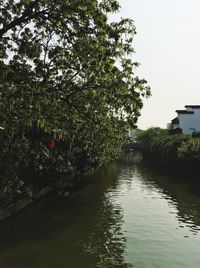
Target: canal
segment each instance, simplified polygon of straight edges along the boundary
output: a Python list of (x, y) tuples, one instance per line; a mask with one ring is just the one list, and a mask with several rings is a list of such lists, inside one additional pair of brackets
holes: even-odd
[(139, 155), (127, 154), (118, 161), (96, 172), (95, 176), (86, 178), (84, 183), (80, 185), (67, 197), (60, 197), (51, 195), (0, 224), (0, 268), (109, 268), (182, 268), (187, 267), (200, 268), (200, 178), (195, 178), (189, 175), (178, 175), (141, 164)]

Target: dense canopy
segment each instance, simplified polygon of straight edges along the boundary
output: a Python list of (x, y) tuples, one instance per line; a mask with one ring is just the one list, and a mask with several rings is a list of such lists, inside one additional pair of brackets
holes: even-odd
[(1, 151), (5, 153), (15, 151), (19, 157), (19, 150), (23, 151), (24, 157), (28, 159), (27, 155), (32, 151), (36, 151), (35, 155), (46, 149), (47, 139), (54, 138), (58, 143), (62, 143), (62, 151), (66, 152), (68, 159), (82, 159), (82, 165), (100, 165), (117, 156), (124, 141), (125, 134), (128, 128), (135, 126), (142, 107), (142, 98), (151, 95), (145, 80), (137, 78), (134, 73), (138, 64), (132, 60), (133, 52), (132, 41), (136, 31), (132, 21), (128, 19), (123, 19), (114, 22), (109, 19), (110, 14), (120, 11), (119, 3), (115, 0), (0, 0), (0, 115), (1, 139), (7, 140)]

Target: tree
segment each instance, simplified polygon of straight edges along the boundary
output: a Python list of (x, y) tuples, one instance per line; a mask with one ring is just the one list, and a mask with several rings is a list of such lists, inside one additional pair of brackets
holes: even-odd
[[(65, 141), (67, 153), (74, 158), (76, 163), (81, 158), (83, 163), (83, 158), (92, 165), (100, 165), (113, 158), (119, 153), (122, 144), (128, 127), (135, 126), (142, 107), (142, 98), (150, 95), (150, 91), (144, 79), (140, 79), (134, 75), (134, 71), (138, 64), (132, 61), (131, 56), (134, 51), (132, 47), (132, 39), (136, 32), (132, 21), (128, 19), (122, 19), (117, 22), (110, 22), (108, 18), (109, 13), (117, 12), (120, 7), (116, 0), (93, 1), (89, 0), (17, 0), (0, 0), (0, 7), (0, 125), (4, 130), (4, 135), (10, 142), (5, 150), (10, 151), (10, 145), (16, 140), (31, 139), (26, 133), (30, 128), (32, 132), (43, 131), (47, 137)], [(31, 149), (26, 149), (27, 154)], [(33, 149), (35, 145), (31, 143)]]

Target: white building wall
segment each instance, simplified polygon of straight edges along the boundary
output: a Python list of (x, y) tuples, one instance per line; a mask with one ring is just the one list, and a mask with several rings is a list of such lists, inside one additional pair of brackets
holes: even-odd
[(191, 126), (194, 124), (192, 124), (193, 118), (192, 119), (193, 115), (194, 114), (178, 114), (179, 123), (179, 127), (182, 129), (182, 133), (185, 134), (193, 134), (191, 133), (195, 130), (191, 130)]
[(178, 114), (180, 128), (182, 129), (183, 134), (190, 134), (190, 135), (195, 131), (200, 131), (200, 109), (193, 109), (194, 113), (195, 114)]
[(200, 109), (193, 109), (194, 113), (193, 122), (195, 130), (196, 131), (198, 131), (199, 133), (200, 129)]

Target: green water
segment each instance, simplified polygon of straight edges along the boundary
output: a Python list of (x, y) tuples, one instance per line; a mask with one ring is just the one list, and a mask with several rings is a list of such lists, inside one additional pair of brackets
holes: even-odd
[(104, 169), (97, 172), (94, 177), (85, 179), (85, 183), (73, 191), (70, 196), (63, 198), (52, 195), (4, 222), (0, 224), (0, 268), (108, 268), (126, 268), (130, 267), (143, 268), (200, 268), (200, 178), (195, 179), (189, 175), (175, 175), (164, 170), (155, 170), (155, 168), (145, 166), (138, 162), (138, 158), (128, 154), (126, 157)]

